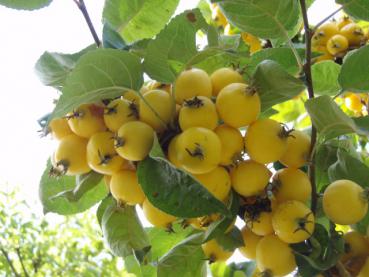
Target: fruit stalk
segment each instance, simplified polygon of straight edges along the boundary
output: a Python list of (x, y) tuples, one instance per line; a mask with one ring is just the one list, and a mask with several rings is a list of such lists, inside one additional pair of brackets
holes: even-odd
[[(312, 48), (311, 41), (313, 33), (309, 26), (309, 23), (307, 13), (307, 9), (305, 0), (300, 0), (301, 11), (302, 11), (304, 25), (306, 46), (305, 57), (306, 61), (303, 67), (308, 93), (309, 100), (310, 99), (314, 98), (314, 92), (312, 80), (311, 68)], [(312, 187), (311, 196), (311, 211), (315, 214), (317, 206), (317, 197), (318, 197), (316, 188), (315, 175), (315, 158), (314, 151), (317, 137), (317, 133), (316, 129), (312, 124), (311, 137), (311, 143), (309, 157), (309, 162), (308, 171)]]
[(84, 0), (73, 0), (76, 4), (79, 9), (82, 13), (88, 26), (97, 47), (100, 47), (101, 43), (99, 38), (93, 25), (86, 7)]

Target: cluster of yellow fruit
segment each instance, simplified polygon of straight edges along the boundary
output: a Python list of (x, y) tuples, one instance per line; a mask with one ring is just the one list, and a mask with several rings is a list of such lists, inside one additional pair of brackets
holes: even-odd
[(313, 51), (324, 53), (316, 59), (317, 61), (332, 60), (336, 57), (342, 58), (348, 51), (353, 49), (358, 48), (366, 43), (368, 38), (365, 34), (363, 29), (359, 25), (355, 23), (347, 16), (343, 16), (342, 18), (337, 21), (333, 21), (325, 24), (319, 27), (314, 34), (312, 39)]
[(369, 108), (368, 103), (369, 97), (368, 93), (345, 93), (343, 96), (345, 106), (357, 116), (361, 116), (368, 115)]

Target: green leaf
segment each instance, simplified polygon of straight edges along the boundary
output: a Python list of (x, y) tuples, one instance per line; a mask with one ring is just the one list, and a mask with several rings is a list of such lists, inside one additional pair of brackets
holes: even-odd
[(224, 204), (217, 199), (189, 174), (172, 166), (169, 162), (161, 158), (155, 159), (148, 157), (139, 163), (137, 173), (139, 182), (148, 200), (155, 206), (166, 213), (182, 218), (193, 218), (207, 215), (218, 212), (229, 216), (229, 212)]
[(148, 45), (145, 57), (144, 64), (145, 71), (152, 79), (166, 83), (170, 83), (174, 81), (178, 73), (183, 70), (188, 61), (195, 55), (197, 54), (196, 37), (196, 32), (201, 29), (207, 30), (208, 26), (199, 9), (193, 9), (185, 12), (173, 18), (170, 22)]
[(88, 209), (97, 203), (101, 200), (106, 196), (108, 192), (106, 187), (104, 183), (100, 182), (99, 184), (94, 186), (81, 195), (77, 201), (70, 201), (64, 197), (58, 197), (56, 198), (54, 197), (62, 192), (69, 191), (74, 189), (76, 185), (76, 177), (66, 176), (60, 177), (58, 178), (49, 176), (51, 165), (50, 161), (48, 161), (46, 168), (42, 176), (40, 181), (39, 192), (39, 196), (43, 205), (44, 213), (51, 212), (57, 213), (63, 215), (67, 215), (79, 213), (84, 211)]
[(344, 11), (351, 16), (357, 19), (368, 21), (369, 21), (369, 2), (366, 0), (336, 0), (336, 3), (343, 5)]
[(128, 47), (124, 40), (122, 38), (119, 33), (117, 33), (111, 25), (107, 22), (106, 22), (103, 27), (102, 41), (104, 49), (105, 48), (120, 49), (125, 49), (125, 51)]
[(301, 93), (305, 88), (304, 84), (298, 79), (288, 74), (282, 67), (282, 66), (275, 62), (270, 60), (267, 60), (260, 63), (257, 67), (255, 73), (252, 78), (252, 85), (256, 86), (258, 92), (261, 99), (262, 106), (262, 110), (264, 111), (270, 108), (274, 105), (288, 100), (297, 95)]
[(357, 127), (364, 132), (369, 132), (369, 116), (365, 116), (361, 117), (357, 117), (353, 118), (354, 121)]
[(216, 238), (216, 240), (221, 247), (226, 251), (227, 251), (231, 252), (240, 247), (245, 246), (241, 231), (236, 227), (233, 227), (231, 231), (230, 232), (219, 235)]
[(333, 96), (339, 93), (341, 88), (338, 82), (338, 78), (341, 68), (341, 66), (336, 63), (332, 61), (323, 61), (313, 65), (311, 69), (312, 71), (312, 76), (313, 82), (314, 92), (319, 95), (328, 95)]
[(159, 158), (157, 157), (164, 158), (165, 158), (165, 155), (161, 146), (159, 142), (157, 134), (155, 132), (153, 145), (150, 151), (149, 156), (153, 158)]
[(173, 14), (180, 0), (131, 0), (127, 1), (115, 0), (106, 0), (103, 15), (104, 21), (109, 23), (128, 43), (155, 36), (165, 25), (169, 20)]
[(140, 59), (136, 56), (128, 52), (114, 49), (98, 49), (89, 52), (82, 56), (78, 61), (74, 69), (67, 77), (66, 84), (63, 89), (63, 93), (58, 101), (50, 119), (63, 116), (84, 103), (89, 103), (106, 98), (112, 98), (121, 95), (126, 90), (130, 89), (139, 90), (143, 82), (143, 74)]
[(367, 231), (369, 227), (369, 211), (364, 218), (359, 222), (351, 227), (355, 230), (365, 235), (367, 235)]
[(369, 44), (356, 50), (351, 51), (345, 58), (342, 67), (341, 72), (338, 78), (339, 83), (344, 90), (354, 92), (369, 92), (369, 80), (368, 76), (369, 68)]
[(106, 241), (114, 255), (122, 257), (126, 257), (138, 251), (142, 251), (143, 253), (147, 254), (150, 248), (149, 240), (147, 235), (139, 220), (134, 206), (129, 206), (119, 207), (116, 201), (113, 201), (105, 210), (101, 221), (103, 234)]
[(328, 144), (322, 144), (317, 146), (315, 154), (315, 159), (316, 177), (317, 191), (320, 192), (327, 186), (330, 182), (328, 174), (328, 168), (337, 161), (337, 155), (338, 147)]
[(106, 209), (114, 203), (116, 203), (115, 202), (114, 198), (110, 195), (109, 195), (103, 199), (100, 203), (97, 209), (96, 214), (100, 227), (102, 227), (102, 218)]
[(249, 262), (236, 263), (232, 263), (228, 265), (224, 262), (217, 262), (210, 265), (211, 274), (213, 274), (210, 276), (217, 277), (236, 277), (240, 276), (245, 277), (252, 277), (256, 269), (256, 262), (254, 261), (247, 261)]
[(300, 10), (298, 2), (293, 0), (260, 0), (256, 1), (250, 0), (229, 0), (225, 1), (214, 1), (219, 3), (221, 8), (230, 23), (241, 30), (252, 34), (261, 38), (267, 39), (288, 38), (288, 31), (293, 30), (296, 25), (298, 24), (300, 15)]
[(81, 56), (89, 51), (96, 49), (96, 46), (92, 45), (75, 54), (67, 54), (48, 52), (44, 52), (42, 56), (38, 60), (36, 63), (35, 68), (36, 73), (44, 85), (54, 87), (60, 90), (64, 86), (66, 79), (68, 75), (73, 69), (75, 67), (76, 63)]
[(180, 243), (175, 246), (165, 255), (159, 260), (157, 269), (158, 271), (158, 277), (170, 277), (174, 274), (185, 277), (199, 277), (206, 276), (206, 257), (205, 257), (201, 247), (201, 243), (203, 239), (202, 234), (196, 234), (189, 237)]
[(0, 4), (9, 8), (21, 10), (35, 10), (46, 7), (47, 6), (53, 1), (51, 0), (0, 0)]
[(314, 125), (317, 129), (317, 130), (324, 139), (328, 140), (344, 134), (355, 133), (362, 135), (365, 135), (366, 133), (359, 129), (351, 118), (347, 116), (329, 96), (321, 96), (316, 98), (308, 100), (305, 104), (306, 109), (308, 112)]

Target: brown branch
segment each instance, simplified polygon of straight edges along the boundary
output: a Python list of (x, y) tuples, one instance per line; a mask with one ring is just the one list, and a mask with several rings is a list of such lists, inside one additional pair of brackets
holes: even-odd
[(6, 260), (12, 271), (14, 275), (14, 276), (19, 277), (21, 277), (19, 273), (16, 270), (11, 259), (10, 258), (7, 251), (4, 248), (0, 247), (0, 250), (6, 259)]
[(73, 0), (82, 13), (88, 26), (97, 47), (100, 47), (101, 43), (99, 38), (93, 25), (90, 17), (85, 4), (84, 1), (85, 0)]
[(343, 264), (339, 261), (340, 262), (337, 262), (336, 266), (335, 266), (337, 270), (340, 277), (352, 277), (350, 273), (346, 270)]
[[(307, 13), (307, 9), (305, 0), (300, 0), (300, 4), (303, 17), (305, 33), (306, 48), (305, 53), (305, 58), (306, 60), (302, 70), (304, 70), (309, 99), (314, 98), (314, 91), (313, 87), (311, 70), (312, 50), (311, 40), (313, 34), (310, 28)], [(317, 196), (318, 198), (317, 192), (315, 176), (315, 146), (317, 137), (317, 133), (316, 129), (312, 124), (311, 139), (311, 143), (309, 157), (309, 165), (308, 170), (310, 181), (312, 186), (311, 199), (311, 209), (314, 214), (316, 213), (317, 203)]]

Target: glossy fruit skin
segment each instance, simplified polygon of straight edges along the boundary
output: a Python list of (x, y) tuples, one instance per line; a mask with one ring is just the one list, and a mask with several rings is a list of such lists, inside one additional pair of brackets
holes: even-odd
[(168, 149), (168, 160), (174, 165), (178, 168), (182, 167), (181, 166), (181, 165), (177, 158), (177, 143), (179, 135), (178, 135), (173, 138), (172, 139), (169, 144)]
[(329, 53), (335, 56), (341, 53), (343, 53), (348, 49), (349, 45), (349, 43), (346, 37), (342, 35), (338, 34), (333, 36), (328, 40), (327, 45), (327, 49)]
[(287, 149), (287, 136), (283, 126), (278, 122), (274, 120), (270, 119), (260, 119), (250, 125), (247, 131), (245, 138), (245, 145), (246, 151), (251, 159), (260, 163), (265, 164), (277, 161), (284, 155)]
[(209, 258), (210, 262), (224, 262), (226, 261), (232, 256), (233, 252), (227, 251), (222, 248), (217, 242), (215, 239), (214, 239), (202, 244), (202, 248), (204, 252), (205, 256)]
[(278, 205), (276, 209), (273, 214), (272, 221), (273, 228), (277, 236), (283, 241), (287, 243), (298, 243), (303, 241), (309, 238), (312, 234), (314, 230), (315, 219), (313, 214), (307, 206), (301, 202), (294, 200), (289, 200)]
[(321, 55), (315, 58), (316, 63), (317, 62), (329, 60), (334, 60), (334, 56), (329, 53), (327, 49), (326, 45), (318, 45), (313, 47), (313, 51), (320, 52), (321, 54)]
[(312, 39), (313, 46), (314, 45), (326, 45), (328, 40), (333, 36), (339, 33), (339, 30), (337, 25), (333, 22), (328, 22), (330, 23), (326, 23), (320, 27), (318, 29), (315, 33)]
[(110, 181), (110, 190), (113, 196), (116, 200), (121, 201), (126, 204), (131, 205), (141, 204), (145, 201), (145, 196), (138, 182), (138, 179), (135, 171), (127, 170), (121, 170), (121, 171), (114, 173)]
[(287, 139), (287, 148), (283, 156), (279, 160), (282, 164), (288, 167), (299, 168), (307, 164), (309, 157), (310, 147), (311, 143), (310, 136), (303, 132), (298, 130), (293, 130), (290, 134)]
[(356, 276), (359, 277), (368, 277), (369, 275), (369, 256), (366, 260), (366, 261), (364, 265), (361, 269), (358, 275)]
[(273, 177), (273, 183), (275, 187), (273, 190), (273, 194), (276, 200), (280, 203), (284, 202), (288, 200), (296, 200), (306, 204), (311, 195), (311, 183), (309, 178), (306, 173), (299, 169), (293, 168), (284, 168), (277, 171)]
[(192, 127), (202, 127), (207, 128), (211, 130), (214, 130), (218, 124), (218, 116), (215, 105), (209, 98), (202, 96), (196, 96), (193, 98), (184, 100), (182, 107), (179, 113), (179, 124), (181, 129), (184, 130), (188, 129)]
[(212, 131), (208, 129), (200, 127), (193, 127), (186, 130), (182, 133), (180, 135), (177, 142), (177, 147), (178, 151), (177, 155), (177, 159), (184, 169), (193, 174), (203, 174), (209, 172), (217, 167), (220, 161), (221, 155), (221, 144), (220, 140), (216, 134)]
[(290, 273), (295, 269), (296, 265), (294, 256), (292, 250), (287, 243), (282, 241), (275, 235), (270, 235), (261, 239), (257, 246), (256, 251), (256, 260), (258, 269), (263, 272), (269, 270), (273, 277), (281, 277), (286, 275)]
[(272, 174), (264, 164), (261, 164), (251, 160), (247, 160), (240, 163), (234, 168), (232, 169), (231, 174), (232, 186), (235, 191), (241, 195), (245, 197), (257, 195), (264, 191), (264, 190), (267, 185)]
[(167, 84), (158, 82), (153, 80), (154, 81), (149, 81), (147, 85), (146, 86), (148, 90), (148, 91), (153, 90), (162, 90), (170, 94), (171, 92), (171, 84)]
[(114, 139), (113, 141), (114, 134), (110, 132), (98, 132), (91, 136), (88, 142), (87, 147), (87, 161), (90, 167), (95, 171), (102, 174), (111, 175), (116, 172), (120, 170), (128, 162), (121, 158), (117, 153), (114, 147)]
[(323, 195), (323, 208), (324, 212), (328, 218), (332, 221), (337, 224), (346, 225), (354, 224), (360, 221), (366, 214), (368, 210), (368, 201), (364, 199), (364, 189), (353, 181), (343, 179), (335, 181), (328, 186), (325, 191)]
[(118, 154), (125, 159), (131, 161), (138, 161), (142, 160), (147, 156), (151, 149), (154, 141), (154, 130), (150, 126), (143, 122), (139, 121), (126, 122), (118, 131), (115, 140), (115, 148)]
[(221, 201), (225, 201), (227, 198), (229, 194), (231, 187), (231, 179), (226, 169), (222, 167), (219, 166), (207, 173), (203, 174), (194, 175), (195, 178), (211, 193), (218, 199)]
[(243, 127), (247, 126), (256, 120), (260, 113), (261, 105), (259, 96), (257, 92), (253, 92), (251, 88), (247, 85), (243, 83), (233, 83), (225, 87), (220, 91), (216, 100), (216, 106), (219, 116), (224, 122), (226, 124), (232, 127), (237, 128)]
[(358, 94), (352, 93), (350, 93), (346, 95), (345, 100), (345, 104), (348, 109), (354, 112), (360, 113), (362, 110), (363, 104), (361, 98)]
[(231, 68), (220, 68), (213, 72), (210, 77), (212, 83), (212, 87), (213, 91), (212, 92), (213, 96), (217, 96), (222, 89), (228, 85), (234, 83), (245, 83), (241, 74)]
[(261, 236), (265, 236), (274, 233), (274, 230), (272, 224), (272, 213), (270, 212), (261, 212), (258, 217), (259, 218), (253, 219), (247, 218), (246, 215), (244, 219), (248, 228), (255, 234)]
[(88, 165), (86, 156), (87, 156), (86, 152), (87, 144), (88, 140), (73, 134), (65, 137), (60, 141), (58, 146), (54, 154), (54, 166), (67, 163), (67, 171), (64, 173), (71, 176), (88, 173), (91, 169)]
[(367, 257), (369, 256), (369, 241), (365, 236), (360, 233), (356, 231), (352, 231), (345, 234), (344, 234), (343, 238), (345, 242), (345, 253), (340, 260), (345, 261), (349, 259), (362, 256)]
[(171, 121), (175, 111), (175, 107), (170, 95), (166, 92), (161, 90), (153, 90), (144, 94), (143, 99), (140, 100), (139, 109), (139, 116), (140, 120), (148, 124), (154, 129), (159, 132), (163, 131), (167, 128), (167, 124)]
[(353, 23), (353, 21), (347, 16), (342, 16), (339, 20), (338, 19), (337, 26), (340, 30), (347, 25)]
[(169, 228), (172, 222), (176, 220), (176, 217), (175, 217), (164, 212), (160, 210), (151, 204), (147, 198), (144, 201), (142, 206), (143, 212), (146, 218), (150, 223), (156, 227)]
[(121, 98), (113, 100), (109, 103), (105, 109), (104, 114), (104, 121), (109, 130), (113, 132), (117, 132), (120, 127), (125, 123), (131, 121), (138, 120), (138, 107), (133, 103)]
[(122, 97), (124, 97), (122, 98), (138, 105), (140, 100), (140, 97), (136, 91), (132, 90), (129, 90), (124, 92)]
[(245, 246), (238, 248), (238, 249), (245, 258), (254, 260), (256, 257), (256, 249), (257, 245), (262, 238), (262, 236), (259, 236), (255, 234), (245, 226), (241, 229), (241, 231), (242, 235)]
[(241, 154), (244, 149), (244, 140), (239, 130), (235, 128), (229, 126), (225, 124), (221, 124), (214, 131), (220, 139), (222, 147), (221, 154), (221, 159), (220, 164), (226, 166), (232, 164), (241, 158)]
[(51, 120), (48, 127), (51, 134), (54, 139), (60, 140), (64, 137), (69, 135), (73, 133), (69, 126), (68, 122), (66, 118), (55, 118)]
[(363, 43), (365, 42), (365, 36), (364, 32), (361, 27), (360, 27), (355, 23), (350, 23), (345, 26), (340, 30), (340, 34), (345, 37), (346, 37), (350, 46), (359, 46)]
[(253, 35), (248, 33), (242, 32), (241, 35), (242, 40), (247, 44), (250, 46), (250, 53), (252, 54), (262, 49), (262, 45), (260, 39), (257, 37), (253, 36)]
[(94, 104), (84, 104), (79, 107), (72, 113), (67, 113), (68, 122), (69, 126), (74, 133), (79, 136), (87, 138), (91, 137), (95, 133), (105, 131), (106, 129), (103, 118), (103, 107), (98, 106)]
[(210, 78), (206, 72), (200, 69), (194, 68), (182, 72), (177, 78), (175, 84), (175, 99), (178, 104), (182, 104), (185, 99), (189, 99), (198, 96), (204, 96), (210, 98), (212, 94), (212, 86)]

